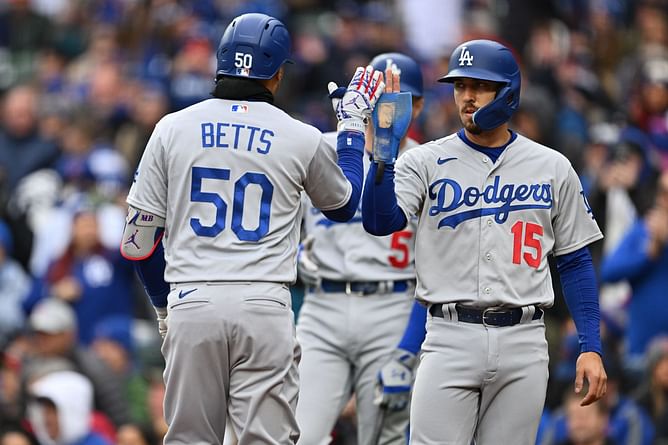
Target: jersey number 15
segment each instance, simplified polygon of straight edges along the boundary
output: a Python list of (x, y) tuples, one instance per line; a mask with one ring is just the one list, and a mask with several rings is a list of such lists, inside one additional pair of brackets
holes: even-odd
[(537, 269), (540, 264), (542, 256), (542, 246), (539, 237), (543, 235), (543, 226), (530, 222), (518, 221), (512, 226), (511, 231), (513, 235), (513, 255), (512, 262), (515, 264), (521, 264), (522, 257), (526, 263), (531, 267)]

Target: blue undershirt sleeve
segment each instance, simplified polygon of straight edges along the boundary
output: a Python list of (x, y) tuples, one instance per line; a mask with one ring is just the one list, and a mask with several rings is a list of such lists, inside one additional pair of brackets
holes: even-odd
[(345, 222), (351, 219), (357, 211), (362, 190), (362, 184), (364, 173), (363, 163), (361, 158), (364, 152), (365, 139), (363, 134), (353, 131), (342, 131), (337, 136), (337, 145), (338, 165), (342, 170), (344, 175), (348, 180), (352, 187), (352, 192), (348, 201), (344, 206), (337, 209), (321, 211), (330, 220), (338, 222)]
[(394, 164), (385, 164), (382, 179), (379, 184), (375, 184), (375, 176), (379, 165), (372, 161), (364, 186), (364, 192), (362, 200), (362, 208), (363, 226), (368, 233), (378, 236), (388, 235), (404, 228), (407, 224), (407, 220), (403, 211), (399, 208), (396, 197), (394, 186)]
[(557, 268), (559, 272), (563, 291), (566, 302), (577, 329), (580, 346), (580, 352), (596, 352), (602, 356), (602, 351), (600, 335), (600, 313), (597, 282), (591, 256), (588, 248), (584, 247), (574, 252), (556, 257)]
[(398, 348), (417, 354), (420, 350), (422, 344), (426, 336), (426, 330), (427, 308), (416, 301), (414, 301), (410, 316), (402, 338), (398, 345)]
[(133, 261), (134, 268), (138, 276), (144, 287), (146, 293), (152, 302), (153, 306), (162, 308), (167, 306), (167, 297), (170, 291), (170, 285), (164, 281), (164, 273), (166, 264), (164, 256), (164, 247), (160, 241), (154, 251), (149, 257), (143, 260)]

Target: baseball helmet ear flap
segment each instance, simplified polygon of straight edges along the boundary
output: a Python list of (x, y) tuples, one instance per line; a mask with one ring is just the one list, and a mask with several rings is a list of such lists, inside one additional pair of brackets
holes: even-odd
[(516, 111), (519, 105), (519, 97), (510, 85), (504, 85), (498, 92), (494, 100), (476, 111), (472, 117), (474, 123), (480, 128), (484, 130), (488, 130), (496, 128), (509, 120)]

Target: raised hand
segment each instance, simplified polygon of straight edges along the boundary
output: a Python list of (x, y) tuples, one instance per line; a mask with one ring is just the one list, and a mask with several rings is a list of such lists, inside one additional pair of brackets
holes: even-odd
[(370, 65), (365, 68), (359, 66), (345, 91), (333, 82), (328, 83), (328, 88), (335, 112), (339, 122), (338, 131), (356, 131), (364, 133), (368, 119), (378, 99), (385, 89), (385, 84), (383, 80), (383, 73), (373, 69)]

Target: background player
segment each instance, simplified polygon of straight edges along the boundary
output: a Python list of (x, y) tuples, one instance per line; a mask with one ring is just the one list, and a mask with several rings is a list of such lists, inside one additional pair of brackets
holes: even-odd
[[(603, 237), (583, 196), (578, 177), (566, 157), (509, 130), (507, 122), (519, 105), (520, 70), (510, 50), (488, 39), (462, 43), (451, 55), (448, 74), (440, 81), (454, 83), (454, 98), (464, 128), (456, 133), (413, 149), (399, 159), (395, 169), (387, 166), (381, 183), (366, 182), (363, 200), (364, 228), (380, 236), (402, 229), (413, 214), (419, 217), (416, 238), (417, 298), (429, 306), (427, 333), (417, 371), (411, 410), (411, 444), (443, 443), (468, 445), (474, 437), (477, 444), (533, 444), (545, 397), (548, 373), (548, 358), (542, 309), (551, 306), (554, 299), (546, 256), (556, 255), (565, 296), (579, 333), (581, 352), (577, 361), (575, 389), (579, 393), (586, 378), (590, 388), (581, 403), (586, 406), (605, 394), (606, 378), (600, 355), (598, 291), (587, 245)], [(376, 164), (372, 165), (368, 177), (375, 175)]]
[[(414, 289), (414, 222), (403, 230), (382, 238), (369, 235), (363, 230), (360, 212), (347, 223), (336, 223), (329, 220), (309, 202), (306, 207), (304, 226), (309, 248), (299, 256), (298, 269), (300, 278), (308, 287), (297, 325), (297, 336), (303, 353), (300, 365), (300, 395), (297, 407), (297, 418), (302, 434), (299, 442), (308, 445), (327, 444), (338, 416), (354, 391), (356, 396), (358, 444), (375, 445), (375, 424), (382, 423), (380, 444), (406, 443), (406, 429), (408, 421), (408, 393), (412, 374), (410, 370), (400, 382), (404, 387), (402, 403), (392, 403), (384, 419), (376, 399), (376, 379), (381, 366), (391, 358), (409, 316)], [(402, 91), (411, 92), (413, 99), (412, 117), (416, 119), (423, 107), (423, 81), (419, 65), (411, 57), (397, 53), (386, 53), (377, 56), (370, 63), (377, 71), (392, 68), (399, 71)], [(403, 352), (395, 358), (402, 361), (402, 368), (414, 366), (416, 355)], [(405, 136), (401, 142), (401, 153), (418, 143)], [(372, 146), (372, 130), (369, 126), (365, 148), (370, 155)], [(334, 140), (336, 133), (329, 133), (324, 136)], [(365, 155), (365, 170), (370, 163)], [(389, 81), (387, 91), (392, 91)]]
[[(355, 215), (361, 190), (365, 121), (384, 88), (382, 73), (359, 67), (337, 110), (339, 134), (336, 155), (318, 130), (293, 119), (272, 104), (290, 52), (290, 37), (282, 22), (263, 14), (245, 14), (232, 20), (220, 41), (215, 97), (164, 117), (157, 125), (143, 155), (127, 200), (130, 205), (124, 240), (133, 239), (141, 248), (122, 242), (123, 255), (137, 262), (138, 272), (157, 311), (166, 362), (165, 416), (169, 427), (164, 444), (222, 443), (228, 414), (240, 444), (293, 444), (299, 435), (293, 412), (298, 392), (297, 362), (300, 354), (295, 338), (288, 283), (294, 282), (301, 191), (305, 191), (329, 218), (343, 222)], [(164, 258), (161, 241), (164, 227)]]

